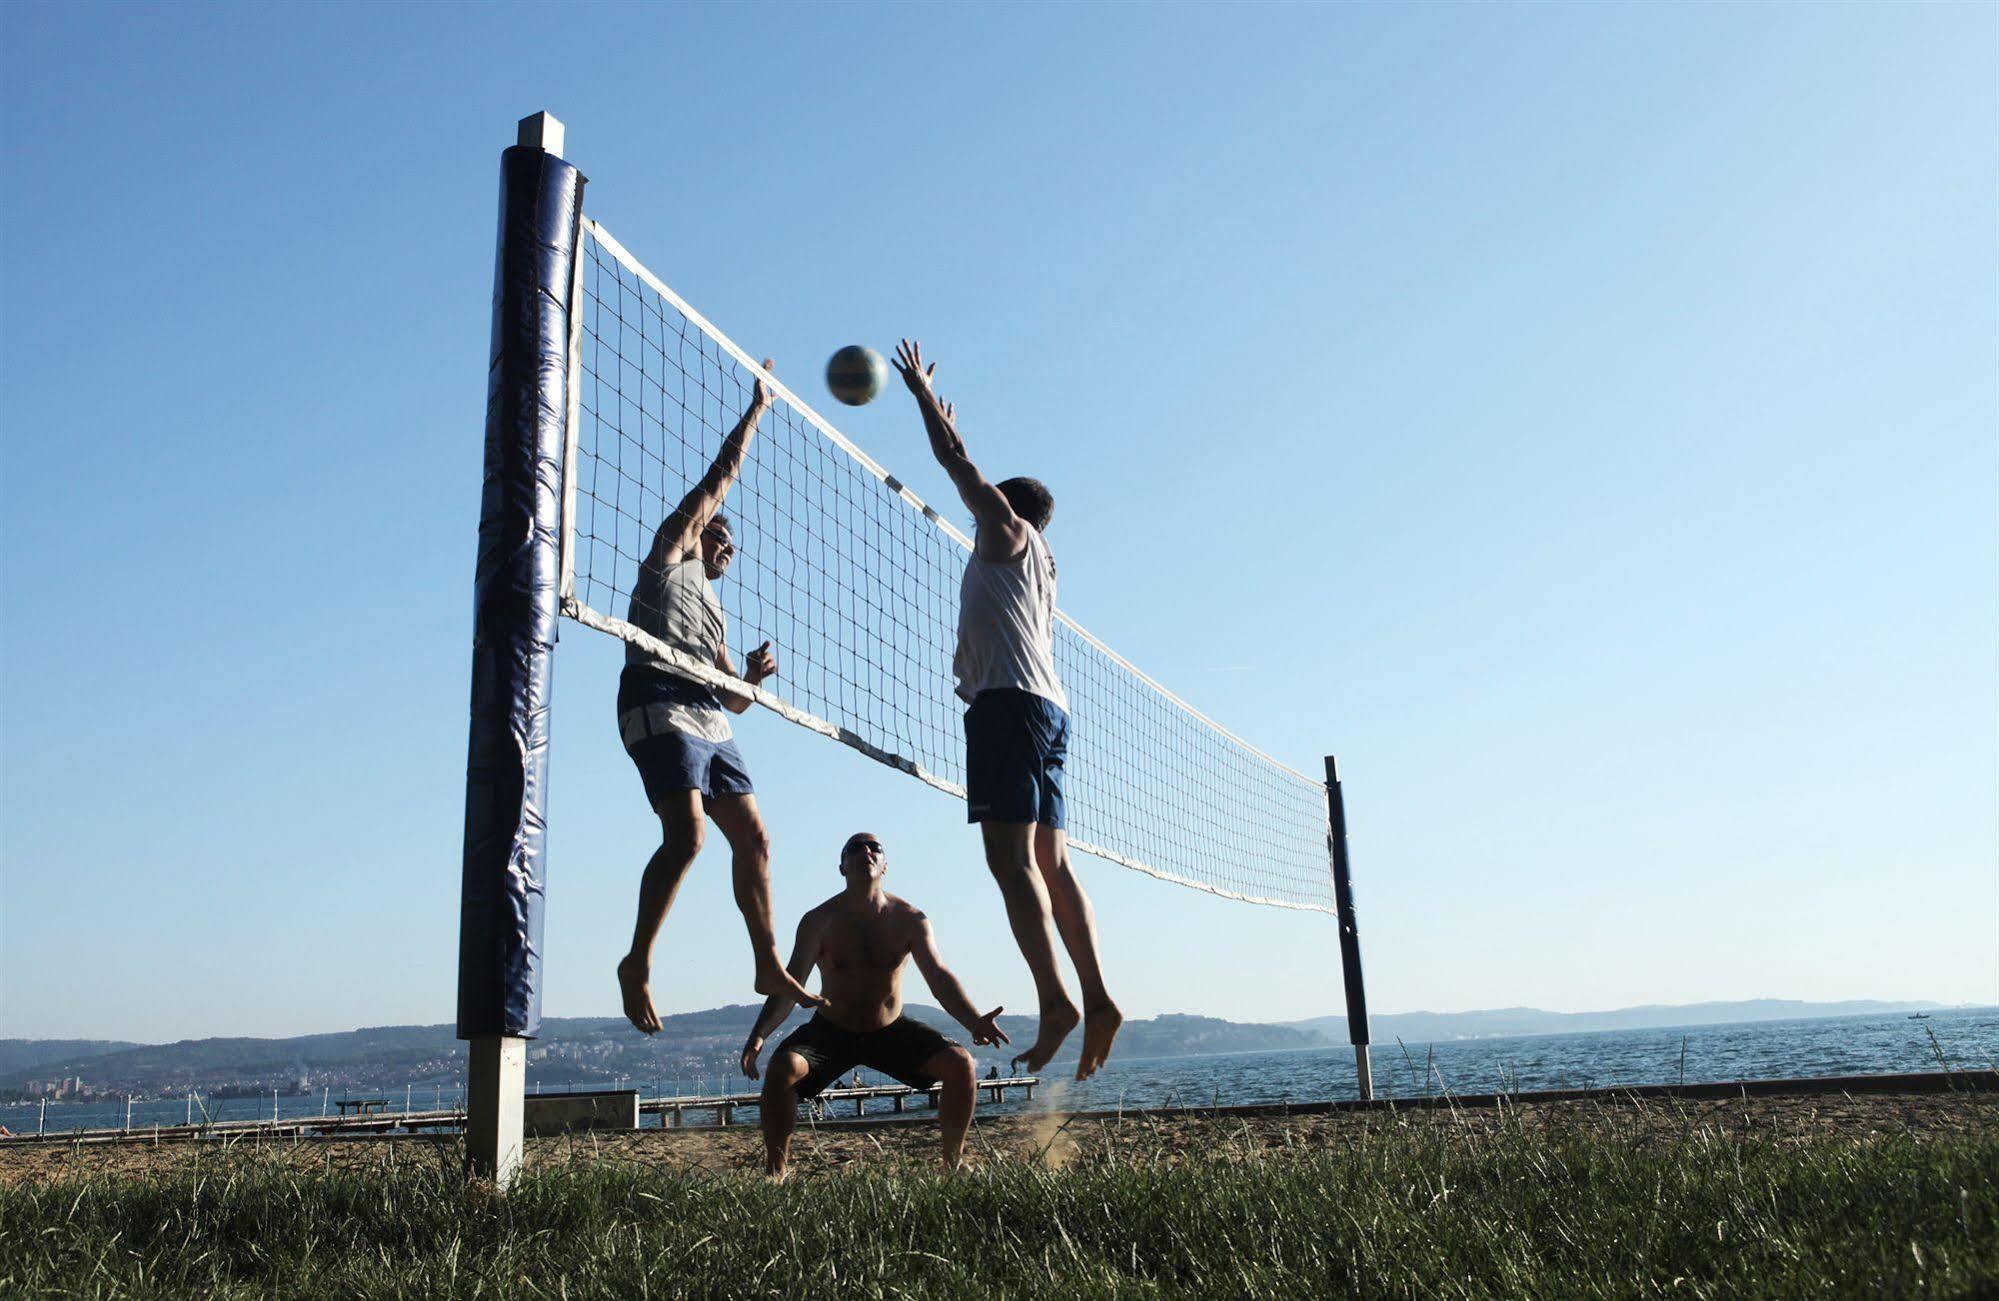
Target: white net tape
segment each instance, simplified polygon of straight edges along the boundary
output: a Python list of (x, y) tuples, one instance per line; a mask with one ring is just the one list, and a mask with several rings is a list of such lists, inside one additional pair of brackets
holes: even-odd
[[(587, 222), (579, 258), (574, 403), (565, 484), (563, 613), (682, 664), (690, 676), (730, 685), (784, 716), (963, 798), (963, 706), (952, 689), (957, 596), (970, 541), (777, 381), (775, 408), (764, 417), (723, 511), (732, 521), (738, 554), (718, 586), (736, 655), (770, 638), (779, 649), (782, 673), (759, 690), (679, 657), (625, 620), (634, 582), (659, 524), (701, 476), (747, 406), (760, 367), (593, 222)], [(1070, 844), (1080, 850), (1167, 880), (1248, 902), (1331, 912), (1326, 787), (1257, 750), (1182, 702), (1062, 614), (1054, 650), (1070, 705), (1072, 733), (1065, 782)], [(996, 439), (970, 434), (974, 453), (991, 456)]]

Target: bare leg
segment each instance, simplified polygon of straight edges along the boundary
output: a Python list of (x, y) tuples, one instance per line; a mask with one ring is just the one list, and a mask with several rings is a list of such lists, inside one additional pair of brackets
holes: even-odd
[(1050, 1060), (1081, 1017), (1063, 986), (1055, 956), (1055, 937), (1048, 892), (1033, 862), (1031, 847), (1033, 823), (982, 823), (988, 867), (1000, 886), (1014, 936), (1034, 978), (1041, 1020), (1035, 1044), (1015, 1058), (1037, 1073)]
[(779, 953), (773, 925), (770, 874), (770, 839), (752, 794), (714, 796), (708, 803), (708, 812), (731, 845), (734, 897), (749, 932), (755, 963), (754, 991), (764, 996), (786, 994), (809, 1008), (823, 1005), (824, 1000), (813, 994), (788, 973)]
[(1122, 1015), (1108, 993), (1102, 977), (1093, 907), (1080, 882), (1071, 869), (1064, 831), (1038, 824), (1034, 829), (1036, 861), (1049, 897), (1053, 919), (1077, 972), (1083, 998), (1085, 1040), (1077, 1071), (1077, 1079), (1087, 1079), (1107, 1060), (1112, 1042), (1122, 1023)]
[(922, 1065), (923, 1072), (941, 1083), (938, 1109), (941, 1125), (942, 1161), (946, 1170), (957, 1169), (961, 1164), (964, 1144), (976, 1104), (976, 1065), (969, 1052), (962, 1048), (950, 1048), (936, 1054)]
[(649, 860), (643, 874), (631, 949), (616, 967), (625, 1014), (636, 1028), (651, 1035), (662, 1028), (649, 992), (649, 961), (653, 944), (689, 867), (697, 856), (703, 842), (702, 797), (698, 790), (672, 791), (654, 807), (662, 825), (662, 843)]
[(796, 1125), (797, 1098), (795, 1085), (810, 1071), (807, 1063), (795, 1053), (780, 1052), (773, 1055), (766, 1072), (759, 1109), (760, 1122), (766, 1147), (766, 1173), (775, 1180), (782, 1181), (787, 1171), (790, 1141)]

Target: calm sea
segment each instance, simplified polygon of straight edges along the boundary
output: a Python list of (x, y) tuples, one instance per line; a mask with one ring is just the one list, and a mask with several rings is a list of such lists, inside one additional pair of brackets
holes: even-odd
[[(1999, 1007), (1939, 1012), (1919, 1021), (1902, 1014), (1400, 1044), (1392, 1039), (1372, 1045), (1377, 1096), (1416, 1097), (1447, 1090), (1462, 1093), (1928, 1071), (1940, 1069), (1939, 1054), (1951, 1069), (1999, 1069)], [(1357, 1094), (1352, 1050), (1342, 1048), (1114, 1060), (1088, 1082), (1063, 1081), (1052, 1071), (1031, 1104), (1017, 1098), (997, 1108), (982, 1103), (982, 1111), (1013, 1112), (1055, 1106), (1071, 1110), (1348, 1099)], [(124, 1103), (50, 1104), (46, 1123), (49, 1131), (119, 1125), (125, 1117)], [(652, 1093), (714, 1095), (755, 1089), (746, 1079), (714, 1076), (700, 1079), (625, 1082)], [(274, 1103), (265, 1099), (206, 1100), (193, 1108), (197, 1119), (237, 1120), (271, 1116)], [(376, 1090), (398, 1107), (406, 1100), (418, 1108), (462, 1105), (462, 1091), (429, 1084)], [(133, 1103), (133, 1126), (184, 1123), (189, 1104), (179, 1101)], [(40, 1108), (30, 1104), (0, 1107), (0, 1123), (17, 1133), (35, 1133)], [(278, 1098), (277, 1110), (282, 1116), (320, 1115), (325, 1101), (314, 1096)]]

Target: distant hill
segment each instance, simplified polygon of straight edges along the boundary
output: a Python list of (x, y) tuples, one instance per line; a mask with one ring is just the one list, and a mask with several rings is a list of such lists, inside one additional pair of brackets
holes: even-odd
[[(1371, 1038), (1378, 1043), (1399, 1037), (1409, 1042), (1744, 1023), (1791, 1019), (1884, 1014), (1939, 1009), (1945, 1005), (1934, 1002), (1888, 1002), (1865, 1000), (1819, 1003), (1792, 1000), (1762, 999), (1677, 1005), (1645, 1005), (1597, 1012), (1559, 1013), (1524, 1007), (1451, 1013), (1420, 1012), (1369, 1015)], [(1333, 1014), (1285, 1024), (1321, 1033), (1336, 1042), (1348, 1042), (1346, 1017)]]
[[(0, 1093), (22, 1093), (28, 1080), (80, 1074), (94, 1091), (171, 1096), (186, 1092), (364, 1092), (459, 1083), (465, 1070), (465, 1047), (451, 1025), (381, 1027), (284, 1039), (217, 1038), (158, 1045), (92, 1045), (80, 1055), (41, 1054), (33, 1067), (0, 1070)], [(553, 1085), (602, 1083), (618, 1079), (656, 1082), (737, 1077), (741, 1044), (760, 1007), (744, 1004), (664, 1017), (661, 1033), (650, 1038), (636, 1033), (622, 1018), (547, 1018), (529, 1050), (528, 1079)], [(1158, 1056), (1324, 1046), (1323, 1036), (1299, 1027), (1241, 1024), (1215, 1018), (1170, 1014), (1125, 1025), (1117, 1047), (1126, 1056)], [(1000, 1024), (1015, 1041), (1012, 1047), (973, 1050), (982, 1065), (1003, 1064), (1032, 1041), (1037, 1024), (1033, 1016), (1003, 1016)], [(935, 1006), (908, 1004), (909, 1014), (963, 1041), (963, 1031)], [(1078, 1032), (1055, 1061), (1074, 1061), (1082, 1041)], [(805, 1016), (797, 1012), (772, 1038), (772, 1045)], [(7, 1041), (0, 1048), (21, 1046), (26, 1041)]]
[(99, 1056), (141, 1046), (133, 1043), (117, 1041), (69, 1040), (15, 1040), (0, 1040), (0, 1076), (26, 1071), (49, 1063), (80, 1062)]
[[(88, 1041), (0, 1040), (0, 1095), (23, 1093), (27, 1081), (80, 1075), (97, 1093), (172, 1096), (191, 1090), (215, 1094), (332, 1091), (337, 1096), (459, 1084), (465, 1072), (465, 1048), (449, 1025), (379, 1027), (282, 1039), (220, 1038), (151, 1045)], [(621, 1079), (651, 1085), (705, 1078), (709, 1086), (737, 1079), (739, 1047), (759, 1007), (742, 1004), (665, 1017), (658, 1036), (639, 1035), (621, 1017), (544, 1019), (542, 1035), (529, 1046), (528, 1079), (550, 1086), (606, 1084)], [(1449, 1013), (1390, 1013), (1370, 1018), (1376, 1044), (1491, 1037), (1722, 1024), (1795, 1018), (1895, 1013), (1939, 1008), (1935, 1002), (1850, 1001), (1834, 1003), (1754, 1000), (1567, 1013), (1518, 1008)], [(1326, 1016), (1285, 1024), (1240, 1023), (1203, 1016), (1170, 1014), (1126, 1023), (1116, 1045), (1120, 1059), (1322, 1047), (1347, 1043), (1344, 1017)], [(1004, 1016), (1001, 1025), (1015, 1041), (1008, 1049), (973, 1049), (982, 1066), (1004, 1063), (1031, 1042), (1037, 1025), (1033, 1016)], [(936, 1007), (910, 1003), (908, 1013), (962, 1040), (963, 1032)], [(1081, 1033), (1070, 1038), (1053, 1069), (1076, 1059)], [(772, 1042), (805, 1017), (797, 1011)]]
[[(1295, 1049), (1327, 1046), (1325, 1035), (1302, 1027), (1257, 1023), (1241, 1023), (1187, 1014), (1164, 1014), (1153, 1019), (1127, 1022), (1118, 1035), (1115, 1048), (1120, 1057), (1149, 1057)], [(1014, 1039), (1014, 1046), (1006, 1051), (1007, 1057), (1031, 1043), (1036, 1027), (1036, 1018), (1003, 1016), (1000, 1023)], [(1080, 1029), (1056, 1056), (1055, 1063), (1074, 1062), (1080, 1051), (1082, 1039)], [(935, 1012), (936, 1024), (950, 1033), (957, 1030), (941, 1012)]]

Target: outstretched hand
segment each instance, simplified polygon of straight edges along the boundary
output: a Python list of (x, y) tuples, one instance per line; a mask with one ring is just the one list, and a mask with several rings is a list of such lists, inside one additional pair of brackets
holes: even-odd
[(1004, 1007), (997, 1007), (990, 1012), (978, 1018), (966, 1026), (976, 1045), (1010, 1044), (1010, 1037), (998, 1026), (997, 1019)]
[(922, 355), (920, 342), (902, 339), (898, 344), (893, 364), (912, 393), (920, 398), (932, 392), (932, 382), (937, 364), (931, 361), (926, 368)]
[(899, 343), (893, 364), (920, 406), (927, 403), (935, 408), (947, 427), (955, 431), (955, 406), (934, 391), (933, 384), (936, 362), (924, 363), (920, 342), (903, 339)]
[(772, 641), (767, 639), (762, 645), (750, 652), (746, 659), (745, 680), (753, 686), (766, 679), (776, 675), (778, 670), (777, 660)]
[[(774, 404), (773, 392), (764, 376), (757, 375), (753, 390), (753, 406), (762, 410), (769, 410)], [(774, 374), (774, 360), (766, 356), (761, 364), (765, 373)]]

